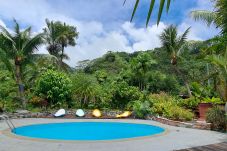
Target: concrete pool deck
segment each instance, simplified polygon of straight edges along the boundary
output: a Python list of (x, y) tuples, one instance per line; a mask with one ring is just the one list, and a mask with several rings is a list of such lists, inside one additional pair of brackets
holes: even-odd
[(121, 122), (148, 124), (159, 126), (168, 130), (164, 133), (159, 135), (147, 137), (132, 139), (125, 140), (105, 141), (84, 142), (76, 141), (59, 141), (39, 140), (27, 138), (19, 137), (15, 137), (15, 135), (8, 132), (6, 132), (7, 126), (3, 121), (0, 121), (0, 151), (38, 151), (42, 150), (49, 151), (108, 151), (162, 151), (168, 151), (187, 148), (204, 145), (219, 143), (227, 140), (227, 134), (212, 131), (192, 129), (188, 128), (176, 127), (171, 126), (162, 124), (154, 121), (148, 120), (142, 120), (120, 119), (114, 120), (108, 119), (102, 120), (104, 119), (53, 119), (31, 118), (25, 119), (14, 119), (13, 122), (16, 126), (20, 126), (32, 124), (46, 123), (63, 122), (70, 122), (93, 121)]

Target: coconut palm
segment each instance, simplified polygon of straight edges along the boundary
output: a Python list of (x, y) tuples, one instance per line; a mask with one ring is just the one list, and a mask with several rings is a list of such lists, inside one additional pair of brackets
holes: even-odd
[[(48, 44), (47, 49), (49, 53), (50, 54), (56, 56), (58, 58), (59, 58), (59, 54), (58, 53), (60, 50), (61, 49), (57, 41), (59, 33), (59, 32), (56, 25), (57, 23), (52, 22), (54, 21), (48, 21), (50, 20), (46, 19), (46, 25), (47, 27), (43, 29), (45, 34), (44, 38), (46, 43)], [(60, 23), (59, 21), (58, 23)]]
[(202, 10), (196, 10), (191, 12), (190, 14), (193, 19), (197, 21), (198, 20), (204, 21), (209, 27), (212, 23), (213, 23), (222, 30), (222, 33), (225, 34), (227, 33), (227, 1), (225, 0), (214, 0), (215, 4), (215, 9), (214, 11)]
[[(158, 14), (157, 25), (159, 24), (160, 20), (162, 15), (163, 9), (166, 3), (166, 7), (167, 13), (170, 7), (171, 1), (172, 0), (160, 0), (160, 2)], [(148, 26), (149, 21), (153, 10), (153, 8), (155, 4), (155, 1), (157, 0), (151, 0), (148, 13), (147, 16), (146, 22), (146, 26)], [(132, 21), (136, 12), (138, 5), (140, 1), (141, 0), (136, 0), (133, 11), (131, 18), (131, 22)], [(124, 0), (123, 6), (125, 4), (127, 0)]]
[(9, 71), (11, 71), (13, 76), (15, 79), (18, 86), (18, 94), (20, 98), (22, 101), (23, 105), (25, 105), (24, 92), (24, 85), (22, 79), (23, 79), (22, 75), (22, 71), (29, 62), (32, 62), (31, 57), (32, 59), (33, 54), (43, 42), (42, 38), (43, 34), (38, 34), (34, 36), (32, 36), (31, 30), (31, 26), (22, 31), (20, 28), (19, 24), (14, 20), (15, 24), (14, 31), (12, 32), (8, 31), (5, 27), (1, 26), (0, 27), (1, 31), (0, 36), (1, 34), (0, 47), (0, 59), (4, 62), (7, 67)]
[(189, 85), (187, 80), (178, 68), (177, 66), (178, 60), (179, 57), (181, 53), (185, 47), (186, 45), (186, 41), (188, 33), (189, 33), (190, 27), (187, 29), (186, 30), (182, 35), (178, 35), (177, 27), (173, 25), (171, 25), (168, 27), (161, 33), (160, 38), (162, 45), (169, 54), (170, 54), (171, 58), (171, 63), (174, 67), (177, 73), (181, 76), (184, 81), (186, 87), (188, 91), (188, 95), (191, 96), (191, 93)]
[(46, 24), (47, 26), (48, 27), (44, 28), (45, 38), (45, 40), (48, 45), (47, 49), (51, 55), (53, 55), (57, 57), (60, 61), (61, 66), (63, 66), (63, 59), (69, 59), (69, 57), (64, 52), (65, 47), (69, 46), (67, 45), (74, 46), (76, 45), (75, 38), (78, 38), (78, 33), (76, 27), (67, 25), (58, 21), (55, 22), (53, 21), (50, 22), (47, 18), (46, 20)]

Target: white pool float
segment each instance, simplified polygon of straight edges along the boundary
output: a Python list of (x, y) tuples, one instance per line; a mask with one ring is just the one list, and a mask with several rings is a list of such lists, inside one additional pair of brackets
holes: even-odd
[(85, 112), (81, 109), (78, 109), (75, 114), (77, 115), (75, 116), (81, 117), (85, 116)]
[(57, 111), (54, 115), (56, 117), (60, 117), (65, 115), (66, 113), (65, 109), (61, 109)]

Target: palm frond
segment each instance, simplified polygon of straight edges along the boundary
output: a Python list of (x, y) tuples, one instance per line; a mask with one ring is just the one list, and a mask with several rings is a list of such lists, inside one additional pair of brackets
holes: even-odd
[(152, 13), (155, 2), (155, 0), (151, 0), (149, 11), (147, 17), (146, 23), (146, 27), (147, 27), (151, 16), (151, 12)]
[(165, 0), (160, 0), (160, 4), (158, 14), (157, 24), (158, 26), (162, 15), (163, 9), (165, 4)]
[(178, 41), (179, 45), (180, 46), (185, 43), (189, 32), (190, 32), (191, 27), (190, 27), (188, 28), (187, 28), (183, 34), (179, 37), (179, 43)]
[(8, 40), (14, 44), (16, 43), (13, 41), (13, 37), (8, 31), (6, 28), (0, 25), (0, 30), (2, 31), (1, 34)]
[(204, 10), (195, 10), (197, 11), (192, 11), (190, 12), (190, 16), (196, 21), (203, 21), (208, 25), (206, 26), (210, 26), (213, 22), (214, 23), (217, 17), (217, 14), (215, 12)]
[[(166, 9), (168, 14), (168, 12), (170, 7), (171, 1), (172, 0), (160, 0), (158, 15), (157, 21), (157, 25), (159, 25), (162, 15), (165, 4), (166, 2)], [(155, 0), (151, 0), (148, 13), (147, 16), (146, 23), (146, 27), (147, 27), (150, 20), (151, 15), (153, 11), (154, 3), (155, 5)], [(140, 0), (136, 0), (133, 11), (131, 17), (130, 21), (132, 21), (134, 17), (139, 4)], [(127, 0), (124, 0), (123, 5), (125, 4)]]
[(5, 52), (5, 51), (0, 48), (0, 59), (5, 65), (7, 69), (11, 72), (12, 76), (13, 78), (14, 76), (14, 71), (12, 63), (11, 64), (10, 60)]
[(130, 21), (131, 23), (133, 19), (136, 11), (139, 3), (140, 1), (141, 0), (136, 0), (136, 3), (135, 3), (133, 11), (131, 17)]
[(43, 33), (39, 34), (23, 43), (22, 48), (23, 53), (25, 54), (29, 54), (33, 53), (35, 49), (37, 49), (42, 43), (43, 45), (43, 41), (42, 37), (43, 39), (43, 34), (41, 34)]

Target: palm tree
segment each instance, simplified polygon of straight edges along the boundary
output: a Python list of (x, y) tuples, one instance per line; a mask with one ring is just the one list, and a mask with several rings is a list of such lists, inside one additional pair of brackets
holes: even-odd
[(78, 38), (78, 33), (76, 27), (67, 25), (58, 21), (55, 22), (53, 21), (50, 22), (47, 18), (46, 21), (47, 26), (48, 27), (44, 28), (45, 38), (46, 43), (48, 43), (48, 45), (47, 49), (51, 55), (53, 55), (57, 57), (60, 61), (61, 66), (63, 66), (63, 59), (69, 59), (69, 57), (64, 52), (65, 47), (69, 46), (67, 45), (74, 46), (76, 45), (75, 38)]
[(32, 61), (31, 59), (35, 50), (38, 50), (38, 48), (43, 42), (42, 38), (43, 34), (38, 34), (34, 36), (32, 36), (31, 29), (31, 27), (26, 28), (25, 30), (21, 31), (19, 24), (14, 19), (15, 25), (14, 32), (12, 33), (8, 31), (5, 27), (1, 26), (0, 27), (1, 31), (0, 36), (1, 34), (0, 47), (0, 59), (4, 62), (8, 69), (8, 70), (12, 72), (12, 75), (15, 79), (18, 86), (18, 94), (20, 98), (22, 101), (23, 105), (25, 105), (24, 92), (24, 85), (22, 79), (23, 79), (22, 75), (22, 71), (28, 63)]
[[(47, 27), (43, 29), (45, 34), (44, 38), (46, 43), (48, 44), (47, 49), (49, 53), (50, 54), (56, 56), (58, 58), (59, 58), (59, 54), (58, 53), (60, 50), (61, 49), (57, 41), (59, 34), (59, 32), (56, 25), (57, 23), (56, 23), (52, 21), (50, 22), (47, 18), (46, 21), (46, 25)], [(57, 22), (59, 23), (61, 22)]]
[(224, 80), (225, 90), (225, 94), (224, 98), (227, 102), (227, 48), (226, 46), (226, 50), (224, 55), (214, 55), (206, 57), (212, 62), (210, 63), (212, 63), (217, 66), (218, 70), (218, 73), (220, 77), (220, 79), (224, 79), (223, 82)]
[(198, 20), (204, 21), (209, 27), (212, 23), (213, 23), (222, 30), (222, 33), (225, 34), (227, 33), (227, 1), (225, 0), (214, 0), (215, 4), (215, 9), (214, 11), (202, 10), (196, 10), (191, 12), (190, 14), (193, 19), (197, 21)]
[[(163, 9), (166, 3), (166, 7), (167, 13), (170, 7), (171, 1), (172, 0), (160, 0), (160, 2), (158, 14), (157, 24), (158, 26), (162, 15)], [(149, 21), (153, 10), (154, 4), (155, 6), (155, 1), (157, 0), (151, 0), (148, 13), (147, 15), (146, 26), (148, 26)], [(140, 1), (141, 0), (136, 0), (133, 11), (131, 18), (131, 22), (132, 21), (136, 12), (138, 5)], [(123, 6), (125, 4), (127, 0), (124, 0)]]
[(160, 38), (162, 45), (169, 54), (170, 54), (171, 58), (171, 63), (176, 71), (182, 78), (187, 89), (189, 97), (190, 95), (191, 97), (191, 93), (189, 85), (187, 80), (178, 68), (177, 66), (178, 60), (179, 57), (181, 53), (185, 47), (186, 45), (186, 41), (188, 33), (189, 33), (190, 27), (181, 35), (179, 36), (177, 31), (177, 27), (173, 25), (171, 25), (168, 27), (161, 33)]

